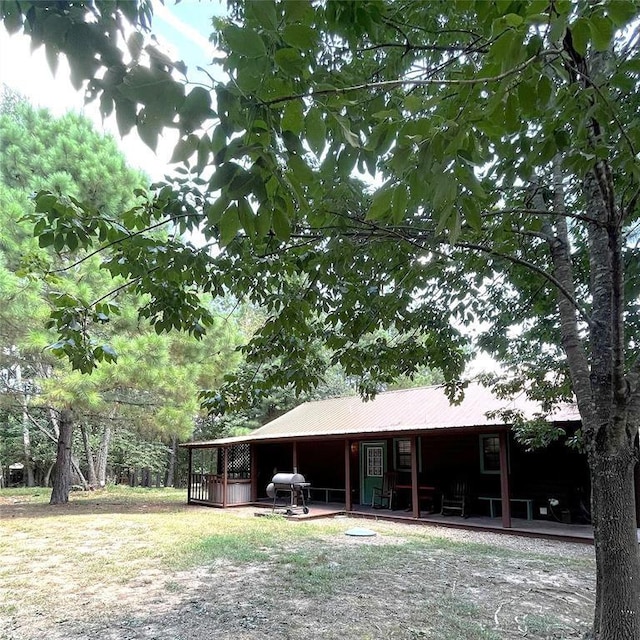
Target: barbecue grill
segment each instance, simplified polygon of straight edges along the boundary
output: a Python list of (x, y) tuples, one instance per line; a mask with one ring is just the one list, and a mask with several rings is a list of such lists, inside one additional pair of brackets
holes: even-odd
[[(277, 506), (286, 508), (286, 515), (292, 515), (295, 513), (301, 513), (308, 514), (309, 510), (305, 502), (305, 491), (311, 484), (305, 481), (304, 475), (297, 473), (277, 473), (273, 477), (266, 490), (268, 497), (273, 499), (273, 509), (274, 513)], [(278, 498), (285, 494), (288, 496), (288, 502), (278, 505)]]

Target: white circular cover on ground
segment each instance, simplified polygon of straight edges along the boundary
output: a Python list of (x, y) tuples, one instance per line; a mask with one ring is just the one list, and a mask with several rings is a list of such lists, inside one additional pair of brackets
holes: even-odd
[(365, 528), (355, 527), (345, 532), (345, 535), (365, 537), (378, 535), (374, 531)]

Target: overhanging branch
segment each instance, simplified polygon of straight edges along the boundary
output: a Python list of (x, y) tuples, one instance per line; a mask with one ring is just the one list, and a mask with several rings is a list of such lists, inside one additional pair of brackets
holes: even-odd
[(560, 55), (560, 51), (550, 50), (532, 56), (522, 63), (502, 73), (495, 76), (454, 80), (450, 79), (428, 79), (422, 80), (402, 79), (365, 83), (339, 88), (321, 89), (304, 93), (292, 94), (261, 102), (264, 106), (268, 106), (305, 98), (314, 98), (326, 95), (342, 95), (358, 91), (376, 89), (391, 90), (401, 86), (409, 85), (413, 87), (428, 86), (464, 86), (494, 83), (519, 73), (542, 56), (555, 55)]
[(482, 252), (508, 261), (521, 266), (540, 275), (557, 289), (571, 304), (589, 326), (591, 326), (592, 322), (589, 316), (584, 309), (580, 307), (574, 297), (554, 276), (535, 264), (521, 258), (507, 254), (504, 254), (489, 247), (484, 246), (471, 243), (456, 243), (452, 246)]

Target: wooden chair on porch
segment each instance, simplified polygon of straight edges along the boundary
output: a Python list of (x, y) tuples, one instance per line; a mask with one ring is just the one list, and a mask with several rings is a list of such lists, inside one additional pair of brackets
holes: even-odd
[(386, 508), (392, 510), (396, 495), (397, 473), (393, 472), (386, 472), (383, 477), (383, 482), (382, 487), (374, 487), (372, 495), (372, 508), (382, 508), (386, 502)]
[(443, 491), (442, 498), (441, 515), (459, 514), (464, 518), (468, 518), (468, 487), (466, 481), (458, 479), (450, 483), (447, 488)]

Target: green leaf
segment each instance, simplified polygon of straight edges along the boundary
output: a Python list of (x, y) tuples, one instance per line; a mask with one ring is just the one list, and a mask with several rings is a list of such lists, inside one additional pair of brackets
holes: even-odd
[(566, 131), (561, 129), (559, 130), (554, 130), (553, 134), (554, 140), (559, 151), (563, 151), (567, 149), (571, 146), (572, 142), (571, 135)]
[(205, 208), (205, 214), (207, 218), (207, 223), (212, 226), (217, 225), (219, 222), (224, 212), (230, 204), (228, 199), (224, 197), (220, 197), (214, 202)]
[(61, 234), (59, 233), (55, 235), (53, 244), (54, 248), (57, 252), (61, 252), (64, 249), (65, 245), (65, 237)]
[(271, 211), (267, 205), (261, 205), (258, 210), (255, 222), (256, 235), (260, 238), (264, 238), (268, 235), (271, 228)]
[(407, 207), (409, 196), (407, 186), (404, 184), (398, 184), (393, 191), (392, 208), (392, 222), (395, 224), (400, 224), (407, 216)]
[(512, 51), (514, 43), (518, 38), (518, 34), (514, 31), (505, 31), (498, 38), (491, 46), (488, 53), (488, 59), (497, 62), (500, 66), (501, 70), (503, 71), (513, 66), (516, 62), (512, 56)]
[(144, 44), (144, 35), (140, 32), (134, 31), (127, 40), (127, 47), (131, 56), (134, 61), (138, 60), (142, 51)]
[(274, 59), (277, 65), (288, 75), (295, 77), (301, 76), (305, 67), (305, 62), (298, 50), (290, 47), (280, 49), (275, 52)]
[(394, 192), (393, 189), (386, 187), (381, 187), (375, 194), (371, 205), (366, 215), (365, 220), (372, 221), (382, 220), (388, 218), (391, 204)]
[(38, 212), (49, 212), (54, 206), (57, 202), (57, 197), (50, 193), (42, 191), (38, 193), (35, 199), (36, 204), (35, 211)]
[(45, 46), (45, 54), (50, 70), (54, 76), (57, 72), (59, 60), (59, 54), (60, 52), (58, 48), (46, 43)]
[(306, 134), (306, 138), (311, 148), (317, 155), (321, 154), (325, 147), (326, 141), (326, 126), (323, 117), (322, 111), (318, 108), (314, 106), (309, 111), (305, 119)]
[(247, 234), (251, 236), (255, 235), (256, 228), (255, 227), (255, 215), (248, 201), (244, 197), (237, 200), (238, 213), (238, 217), (241, 225)]
[(334, 116), (340, 126), (346, 141), (350, 146), (357, 148), (361, 146), (359, 137), (351, 130), (349, 121), (345, 117), (338, 115), (334, 115)]
[(135, 102), (123, 97), (115, 97), (116, 116), (116, 120), (119, 132), (122, 137), (126, 136), (131, 130), (136, 123), (137, 115), (137, 108)]
[(292, 100), (286, 104), (283, 114), (281, 124), (282, 130), (287, 130), (299, 135), (304, 129), (305, 120), (304, 122), (303, 106), (301, 100)]
[(186, 97), (182, 105), (179, 110), (180, 122), (180, 127), (183, 132), (189, 132), (199, 127), (206, 119), (210, 118), (212, 114), (211, 105), (211, 96), (209, 91), (202, 87), (195, 87)]
[(237, 163), (229, 162), (219, 166), (209, 182), (209, 189), (214, 192), (229, 186), (233, 178), (242, 169)]
[(289, 130), (284, 130), (282, 136), (285, 147), (289, 153), (294, 154), (301, 154), (305, 152), (298, 136)]
[(195, 134), (191, 134), (179, 141), (174, 149), (173, 153), (170, 160), (170, 163), (176, 163), (185, 162), (197, 151), (199, 139)]
[(594, 48), (598, 51), (605, 51), (609, 49), (614, 33), (614, 26), (611, 20), (607, 17), (597, 15), (593, 15), (588, 21), (589, 28), (591, 32)]
[(229, 184), (226, 190), (228, 194), (231, 198), (238, 198), (239, 196), (243, 196), (251, 192), (253, 186), (257, 181), (256, 175), (242, 168), (240, 168)]
[(120, 93), (133, 101), (144, 104), (158, 116), (162, 114), (167, 118), (167, 124), (171, 123), (175, 114), (184, 101), (184, 85), (172, 77), (170, 73), (158, 68), (148, 68), (142, 65), (137, 65), (126, 75), (124, 81), (119, 87)]
[(9, 34), (13, 34), (18, 32), (22, 29), (23, 23), (23, 17), (18, 2), (4, 2), (2, 21)]
[(241, 91), (245, 93), (252, 93), (259, 89), (264, 83), (268, 72), (260, 68), (259, 62), (266, 59), (257, 60), (253, 58), (249, 63), (239, 64), (237, 69), (236, 82)]
[(287, 215), (280, 207), (275, 207), (272, 213), (272, 224), (275, 235), (281, 240), (285, 242), (289, 240), (291, 231), (290, 226), (290, 222)]
[(202, 172), (207, 165), (211, 154), (211, 145), (208, 137), (205, 133), (198, 142), (197, 153), (197, 161), (195, 166), (195, 170), (198, 174), (202, 173)]
[(587, 45), (590, 39), (590, 28), (588, 20), (582, 17), (580, 17), (572, 24), (570, 29), (572, 38), (573, 46), (580, 55), (585, 56), (587, 49)]
[(259, 58), (266, 55), (266, 49), (263, 41), (260, 35), (254, 30), (247, 28), (241, 28), (234, 25), (229, 25), (223, 29), (223, 34), (232, 52), (248, 58)]
[(288, 163), (291, 169), (299, 181), (310, 184), (314, 181), (315, 175), (311, 169), (304, 160), (303, 158), (298, 155), (292, 155), (289, 159)]
[(220, 236), (219, 243), (221, 247), (227, 246), (235, 237), (241, 225), (238, 214), (238, 210), (236, 205), (230, 205), (222, 215), (219, 224)]
[(299, 0), (285, 0), (281, 3), (284, 7), (287, 22), (292, 23), (296, 22), (307, 23), (313, 19), (313, 11), (314, 11), (312, 3), (308, 2), (302, 2)]
[(551, 28), (549, 32), (548, 39), (551, 42), (556, 42), (560, 41), (563, 37), (566, 29), (567, 21), (567, 15), (562, 13), (559, 15), (553, 15), (551, 19)]
[(466, 221), (473, 230), (478, 231), (482, 231), (482, 218), (480, 208), (479, 208), (475, 199), (470, 197), (463, 197), (461, 200)]
[(78, 236), (72, 233), (67, 233), (66, 238), (66, 243), (69, 251), (74, 252), (78, 248), (79, 244), (78, 240)]
[(518, 84), (518, 101), (521, 109), (524, 114), (534, 114), (537, 100), (537, 95), (534, 82), (524, 80)]
[(412, 113), (416, 113), (422, 110), (425, 106), (425, 102), (422, 97), (411, 94), (404, 98), (404, 107)]
[(521, 119), (518, 98), (515, 93), (510, 92), (506, 99), (504, 113), (504, 121), (510, 132), (514, 132), (519, 130), (521, 126)]
[(54, 235), (53, 231), (48, 231), (43, 233), (38, 236), (38, 243), (41, 248), (45, 248), (51, 246), (54, 241)]
[(517, 14), (513, 13), (509, 13), (503, 16), (504, 23), (510, 27), (518, 27), (523, 23), (524, 19), (523, 17)]
[(549, 104), (553, 90), (553, 85), (547, 76), (543, 75), (540, 79), (537, 86), (538, 102), (539, 106), (543, 108), (547, 107)]
[(154, 118), (148, 117), (143, 110), (139, 118), (137, 129), (139, 135), (143, 142), (153, 150), (156, 150), (158, 139), (162, 129)]
[(297, 48), (304, 51), (315, 48), (318, 41), (318, 34), (316, 30), (306, 25), (298, 24), (288, 24), (282, 32), (282, 37), (285, 42), (293, 47)]
[(436, 177), (435, 185), (435, 189), (433, 197), (433, 205), (436, 210), (442, 208), (446, 209), (450, 207), (456, 199), (457, 191), (457, 186), (456, 181), (448, 172)]
[(607, 13), (613, 22), (618, 27), (623, 27), (636, 16), (636, 7), (632, 1), (628, 0), (609, 0), (606, 6)]
[(276, 30), (278, 24), (278, 20), (275, 1), (271, 0), (246, 0), (245, 7), (247, 14), (256, 24), (264, 28), (272, 31)]

